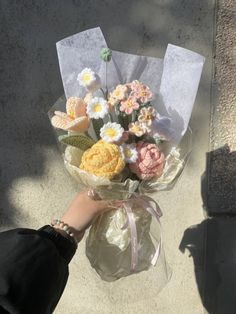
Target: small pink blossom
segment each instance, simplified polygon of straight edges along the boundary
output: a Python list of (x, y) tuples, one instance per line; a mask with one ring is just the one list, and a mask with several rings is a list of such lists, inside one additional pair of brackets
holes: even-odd
[(140, 102), (144, 103), (150, 101), (153, 95), (150, 89), (146, 86), (145, 86), (139, 90), (138, 91), (134, 93), (134, 96), (138, 99), (139, 99)]
[(137, 80), (135, 80), (130, 83), (129, 84), (129, 88), (134, 92), (140, 89), (143, 85), (142, 83)]
[(135, 163), (130, 164), (129, 166), (131, 171), (137, 175), (140, 179), (144, 180), (148, 180), (154, 177), (158, 177), (157, 178), (161, 176), (163, 172), (165, 162), (165, 158), (164, 155), (155, 144), (146, 143), (142, 141), (140, 141), (136, 144), (136, 148), (138, 153), (138, 158)]
[(133, 111), (139, 109), (139, 104), (136, 100), (135, 98), (131, 97), (130, 96), (127, 100), (121, 101), (120, 111), (124, 112), (129, 115), (130, 113), (131, 115)]
[(133, 81), (130, 85), (130, 87), (132, 91), (132, 96), (134, 97), (142, 103), (144, 103), (150, 101), (153, 95), (153, 94), (149, 88), (149, 87), (145, 85), (138, 81)]

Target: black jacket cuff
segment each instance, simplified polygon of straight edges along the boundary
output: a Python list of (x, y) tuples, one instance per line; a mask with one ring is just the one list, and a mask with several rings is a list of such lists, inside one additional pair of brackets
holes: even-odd
[(69, 264), (76, 251), (77, 247), (77, 245), (73, 239), (71, 238), (67, 238), (63, 236), (52, 227), (49, 225), (47, 225), (37, 230), (42, 237), (50, 239), (55, 245), (58, 249), (59, 253), (66, 261)]

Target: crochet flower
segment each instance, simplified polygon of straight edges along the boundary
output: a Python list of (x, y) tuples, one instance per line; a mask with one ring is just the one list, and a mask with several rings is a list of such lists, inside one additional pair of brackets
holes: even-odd
[(132, 96), (136, 98), (142, 103), (144, 103), (150, 101), (153, 95), (151, 91), (148, 86), (147, 86), (143, 84), (138, 81), (133, 81), (130, 85), (130, 87), (132, 91)]
[(83, 153), (81, 162), (80, 169), (84, 170), (89, 173), (93, 174), (97, 176), (106, 178), (111, 179), (116, 175), (120, 173), (125, 167), (125, 163), (118, 145), (107, 143), (101, 140), (95, 144), (89, 149)]
[(90, 91), (94, 91), (100, 88), (101, 84), (101, 82), (99, 76), (89, 68), (85, 68), (83, 71), (78, 74), (77, 80), (78, 80), (80, 85), (86, 88)]
[(129, 132), (132, 133), (138, 137), (140, 137), (145, 134), (149, 132), (150, 131), (147, 125), (138, 121), (134, 122), (129, 124)]
[(156, 117), (157, 114), (155, 109), (152, 107), (148, 107), (146, 108), (142, 108), (140, 111), (140, 115), (139, 113), (138, 119), (139, 121), (148, 125), (149, 126), (153, 125), (152, 124), (152, 123)]
[(104, 118), (107, 113), (108, 115), (108, 105), (106, 100), (100, 97), (94, 97), (88, 102), (87, 109), (87, 113), (90, 118), (98, 119), (100, 118)]
[(146, 143), (142, 141), (141, 141), (137, 143), (136, 148), (138, 153), (138, 157), (135, 163), (130, 164), (129, 166), (131, 171), (137, 175), (140, 179), (144, 180), (148, 180), (154, 177), (159, 177), (162, 175), (165, 162), (165, 158), (164, 155), (155, 144)]
[(131, 97), (130, 96), (127, 100), (121, 101), (120, 111), (124, 112), (129, 115), (130, 113), (131, 115), (133, 111), (138, 109), (139, 108), (139, 104), (136, 100), (135, 98)]
[(138, 158), (138, 154), (136, 149), (135, 144), (124, 144), (120, 147), (122, 147), (125, 160), (126, 163), (132, 163), (136, 162), (137, 158)]
[(115, 89), (110, 95), (113, 99), (114, 98), (120, 100), (124, 100), (127, 96), (128, 89), (126, 85), (117, 85)]
[(108, 100), (108, 104), (112, 107), (109, 109), (113, 110), (111, 109), (113, 109), (112, 106), (113, 108), (115, 106), (120, 102), (119, 99), (114, 98), (110, 96)]
[(132, 81), (132, 82), (128, 84), (131, 90), (134, 92), (141, 88), (143, 84), (137, 80), (136, 80)]
[(110, 143), (115, 142), (119, 142), (117, 141), (121, 140), (124, 130), (121, 126), (121, 125), (115, 122), (111, 123), (112, 122), (108, 122), (101, 128), (100, 133), (101, 138), (106, 142)]
[(55, 115), (52, 117), (51, 121), (52, 125), (56, 128), (66, 130), (64, 131), (81, 132), (86, 132), (89, 126), (89, 119), (86, 114), (86, 104), (83, 99), (75, 97), (71, 97), (67, 100), (66, 105), (66, 113), (58, 111), (55, 111)]

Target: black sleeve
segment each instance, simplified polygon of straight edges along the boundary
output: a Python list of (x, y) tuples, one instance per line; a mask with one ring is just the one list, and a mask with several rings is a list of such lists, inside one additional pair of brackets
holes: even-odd
[(62, 294), (68, 278), (68, 265), (76, 250), (76, 245), (72, 239), (68, 239), (64, 237), (49, 226), (45, 226), (38, 230), (26, 229), (16, 229), (0, 233), (0, 313), (25, 314), (48, 314), (53, 312)]

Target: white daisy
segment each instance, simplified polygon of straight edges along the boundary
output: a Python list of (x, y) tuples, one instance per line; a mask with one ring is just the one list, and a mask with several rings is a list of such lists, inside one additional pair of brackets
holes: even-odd
[(122, 146), (125, 159), (125, 162), (130, 163), (135, 163), (138, 158), (138, 153), (134, 144), (123, 144)]
[(89, 68), (85, 68), (83, 71), (78, 74), (77, 80), (78, 80), (80, 85), (86, 88), (90, 91), (93, 92), (100, 88), (101, 84), (101, 82), (99, 76)]
[(87, 107), (87, 115), (91, 118), (95, 119), (104, 118), (107, 113), (108, 115), (108, 104), (106, 100), (100, 97), (94, 97), (88, 102)]
[(78, 76), (77, 80), (78, 80), (80, 85), (86, 87), (90, 85), (95, 82), (96, 78), (95, 72), (93, 72), (90, 68), (86, 68), (82, 70), (83, 71), (79, 73)]
[(110, 143), (112, 142), (116, 142), (120, 140), (123, 134), (124, 130), (121, 126), (120, 124), (113, 122), (114, 123), (108, 122), (101, 128), (100, 133), (101, 138), (106, 142)]

